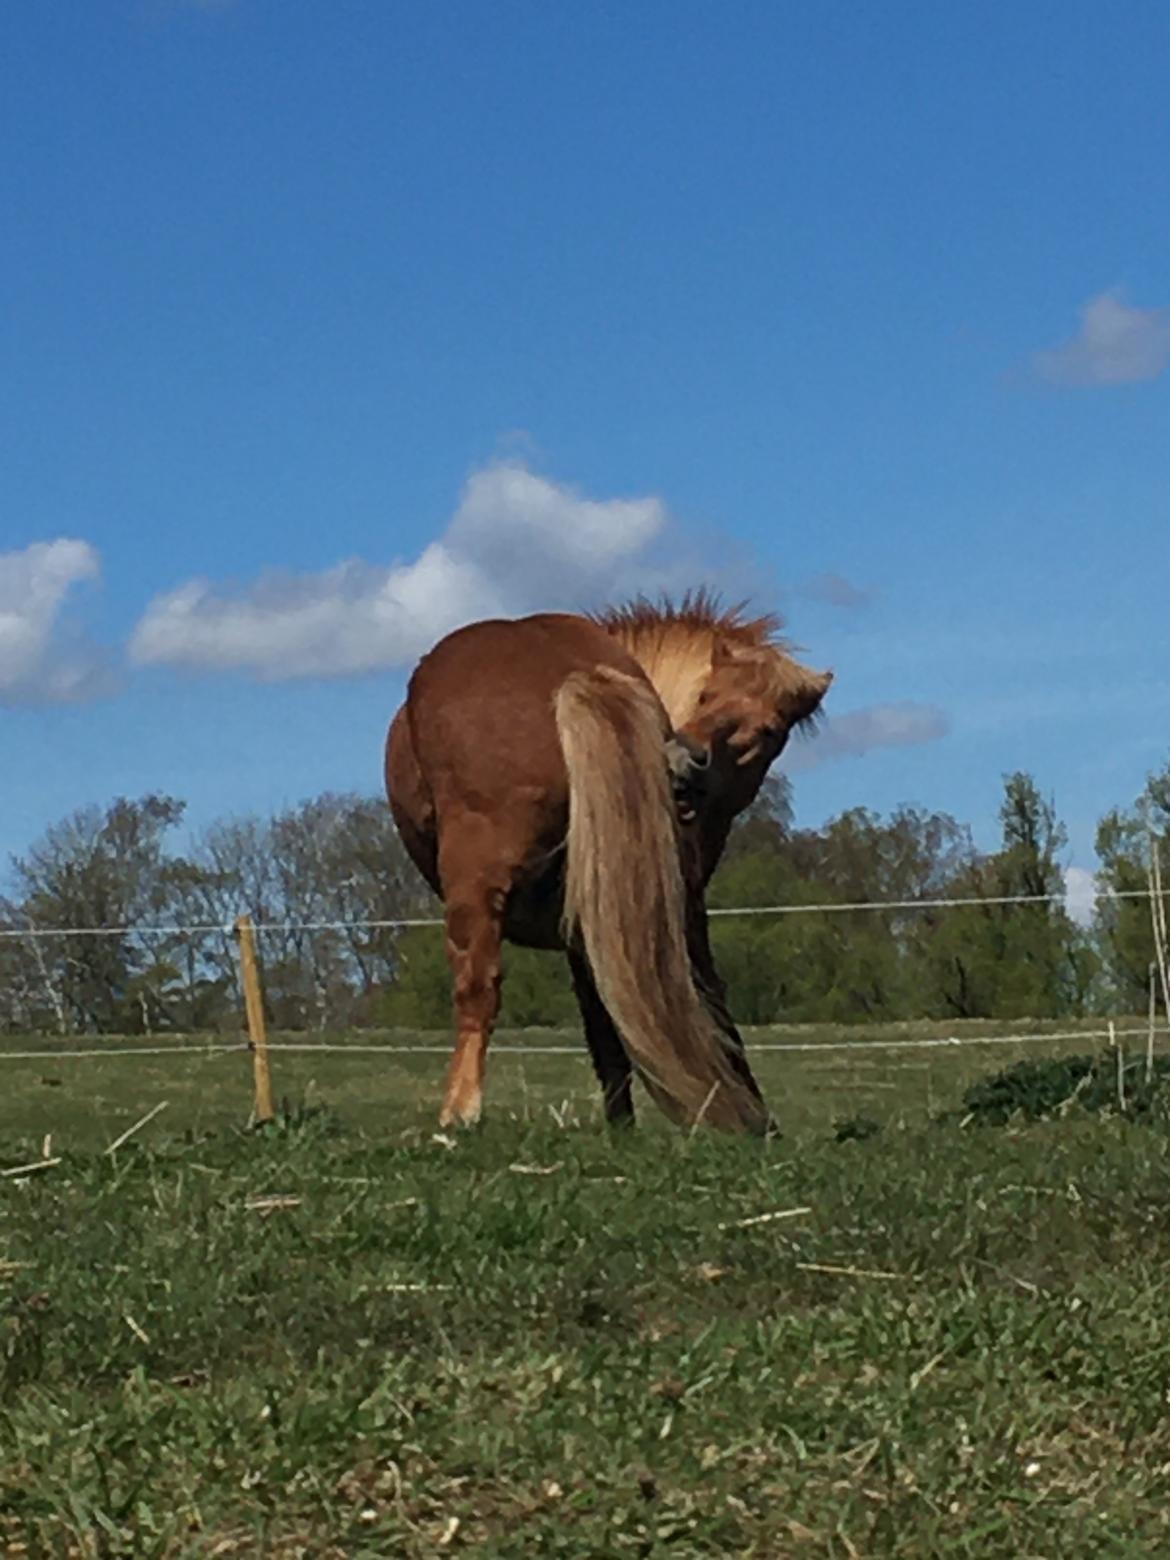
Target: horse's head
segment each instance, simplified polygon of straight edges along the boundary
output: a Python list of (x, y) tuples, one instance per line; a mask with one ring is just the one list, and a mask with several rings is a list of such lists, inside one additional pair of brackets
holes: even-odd
[(673, 605), (668, 599), (656, 604), (641, 598), (603, 612), (594, 620), (636, 658), (655, 687), (674, 730), (675, 741), (667, 745), (667, 760), (682, 822), (697, 825), (687, 836), (700, 846), (705, 876), (715, 868), (733, 818), (754, 799), (769, 767), (782, 750), (793, 729), (813, 719), (833, 678), (795, 662), (778, 638), (781, 622), (771, 614), (751, 618), (741, 606), (724, 611), (711, 593), (700, 588)]
[(680, 728), (680, 735), (697, 744), (710, 756), (705, 788), (713, 818), (729, 821), (753, 800), (770, 766), (783, 749), (792, 730), (814, 718), (832, 681), (832, 673), (813, 672), (770, 643), (747, 644), (722, 635), (713, 642), (709, 674), (700, 688), (692, 712)]

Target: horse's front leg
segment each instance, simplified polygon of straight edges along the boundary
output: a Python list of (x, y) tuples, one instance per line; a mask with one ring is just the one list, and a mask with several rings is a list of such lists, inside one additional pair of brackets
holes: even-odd
[[(688, 949), (696, 984), (705, 1004), (725, 1038), (727, 1057), (737, 1075), (754, 1096), (763, 1103), (763, 1096), (749, 1064), (742, 1036), (734, 1022), (727, 1000), (726, 986), (717, 970), (710, 945), (708, 916), (703, 895), (693, 884), (688, 885), (687, 928)], [(767, 1135), (778, 1135), (778, 1126), (769, 1113)]]
[(635, 1117), (632, 1095), (632, 1066), (618, 1032), (597, 991), (587, 959), (582, 952), (570, 950), (568, 956), (571, 974), (593, 1065), (602, 1089), (605, 1119), (612, 1126), (633, 1126)]

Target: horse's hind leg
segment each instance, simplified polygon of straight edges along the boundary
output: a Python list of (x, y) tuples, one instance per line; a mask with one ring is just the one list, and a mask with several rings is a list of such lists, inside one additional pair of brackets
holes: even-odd
[(473, 858), (458, 854), (446, 838), (439, 853), (445, 903), (446, 949), (453, 977), (453, 995), (456, 1035), (454, 1052), (449, 1068), (439, 1124), (473, 1124), (481, 1113), (486, 1053), (500, 1005), (502, 928), (507, 895), (508, 872), (485, 870)]
[(609, 1125), (630, 1126), (635, 1121), (632, 1097), (632, 1066), (619, 1034), (597, 991), (587, 960), (581, 952), (571, 951), (568, 956), (575, 991), (594, 1068), (602, 1088), (605, 1117)]

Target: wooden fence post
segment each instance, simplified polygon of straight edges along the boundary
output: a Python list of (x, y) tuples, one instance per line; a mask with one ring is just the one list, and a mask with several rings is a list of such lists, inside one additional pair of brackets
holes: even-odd
[(1150, 962), (1149, 970), (1148, 1029), (1145, 1074), (1145, 1080), (1148, 1085), (1152, 1082), (1154, 1069), (1154, 1055), (1157, 1007), (1157, 983), (1158, 967), (1155, 962)]
[(235, 931), (239, 943), (242, 980), (253, 1067), (255, 1092), (254, 1119), (257, 1125), (273, 1121), (275, 1114), (273, 1102), (267, 1038), (256, 950), (254, 925), (250, 916), (244, 913), (235, 922)]

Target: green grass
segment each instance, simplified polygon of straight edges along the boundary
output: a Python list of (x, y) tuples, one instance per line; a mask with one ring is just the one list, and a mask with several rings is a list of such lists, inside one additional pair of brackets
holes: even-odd
[[(183, 1131), (220, 1131), (247, 1122), (252, 1068), (246, 1051), (209, 1050), (206, 1042), (193, 1037), (53, 1040), (0, 1036), (0, 1157), (37, 1157), (45, 1134), (69, 1148), (102, 1148), (163, 1099), (168, 1106), (146, 1141)], [(835, 1117), (859, 1113), (916, 1120), (954, 1103), (967, 1083), (1013, 1060), (1086, 1050), (1086, 1041), (882, 1049), (877, 1041), (918, 1041), (955, 1034), (965, 1040), (1027, 1030), (1037, 1035), (1101, 1027), (1099, 1019), (1090, 1023), (917, 1022), (847, 1028), (838, 1026), (778, 1026), (746, 1032), (751, 1045), (795, 1044), (810, 1049), (791, 1052), (756, 1050), (753, 1059), (786, 1133), (826, 1130)], [(299, 1105), (327, 1104), (351, 1130), (381, 1139), (393, 1128), (432, 1120), (438, 1106), (450, 1040), (444, 1033), (363, 1033), (274, 1036), (273, 1074), (276, 1093)], [(597, 1122), (598, 1096), (581, 1037), (556, 1030), (500, 1031), (490, 1054), (486, 1099), (492, 1119), (537, 1118), (568, 1099), (577, 1118)], [(77, 1048), (103, 1053), (76, 1058), (54, 1054)], [(30, 1060), (9, 1059), (28, 1050), (42, 1053)], [(646, 1125), (657, 1125), (651, 1107), (642, 1111)], [(141, 1047), (164, 1050), (164, 1055), (136, 1055)], [(232, 1042), (215, 1036), (213, 1046)]]
[[(1146, 1555), (1170, 1551), (1165, 1481), (1170, 1464), (1170, 1192), (1163, 1127), (1080, 1113), (1021, 1127), (965, 1129), (932, 1121), (972, 1080), (1040, 1047), (759, 1054), (759, 1073), (790, 1135), (769, 1146), (671, 1132), (645, 1111), (645, 1128), (614, 1140), (599, 1126), (588, 1064), (567, 1056), (493, 1058), (485, 1127), (457, 1138), (433, 1130), (443, 1057), (277, 1053), (276, 1088), (298, 1103), (275, 1130), (246, 1132), (247, 1058), (237, 1055), (0, 1062), (0, 1160), (38, 1159), (47, 1132), (60, 1165), (0, 1182), (0, 1547), (5, 1554), (362, 1556), (497, 1555)], [(162, 1098), (169, 1107), (111, 1159), (103, 1147)], [(834, 1142), (834, 1121), (862, 1115), (883, 1129), (861, 1141)]]

